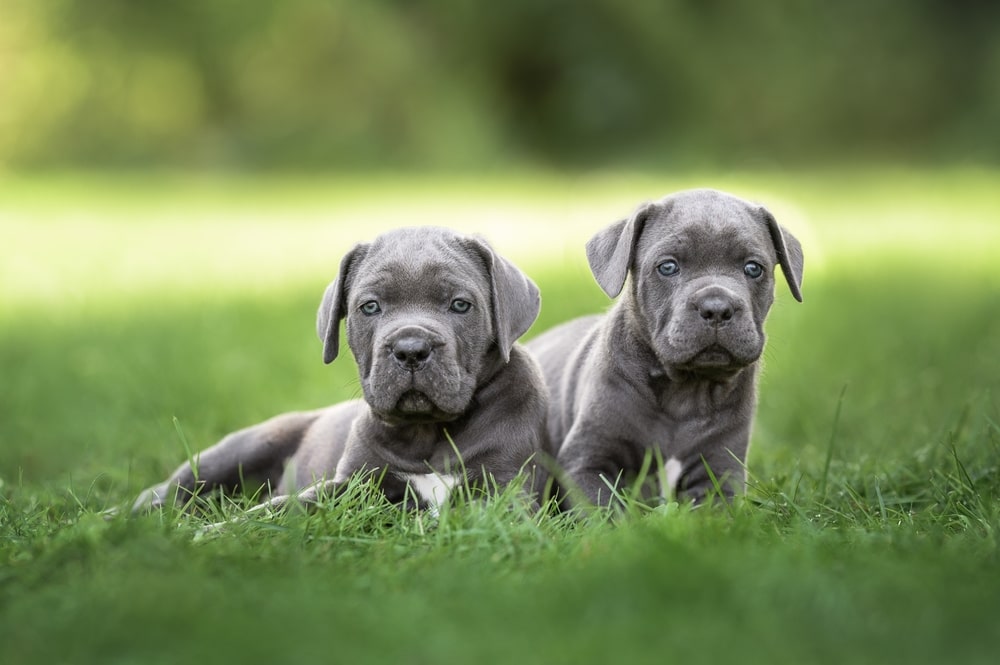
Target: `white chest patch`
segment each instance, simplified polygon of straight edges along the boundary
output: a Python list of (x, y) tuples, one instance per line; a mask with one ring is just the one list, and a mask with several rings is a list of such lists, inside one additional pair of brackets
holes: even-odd
[(457, 476), (445, 474), (429, 473), (427, 474), (398, 474), (399, 478), (408, 483), (418, 497), (435, 509), (447, 500), (451, 492), (458, 480)]
[(682, 473), (683, 467), (681, 463), (677, 458), (671, 457), (665, 463), (662, 471), (661, 482), (661, 495), (666, 499), (672, 499), (676, 496), (677, 485), (680, 479)]

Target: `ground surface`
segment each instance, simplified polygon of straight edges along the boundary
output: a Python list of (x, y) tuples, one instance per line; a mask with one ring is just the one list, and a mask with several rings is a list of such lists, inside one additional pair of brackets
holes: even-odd
[[(370, 179), (10, 178), (0, 181), (0, 657), (2, 663), (348, 662), (352, 663), (649, 662), (844, 663), (995, 662), (1000, 641), (1000, 175), (988, 172), (882, 172), (689, 176), (613, 175), (468, 179), (383, 177)], [(223, 434), (281, 411), (316, 406), (357, 395), (357, 379), (348, 356), (324, 368), (313, 330), (314, 309), (345, 248), (395, 224), (438, 223), (484, 234), (535, 278), (543, 291), (543, 312), (529, 336), (557, 322), (608, 306), (584, 265), (582, 242), (642, 200), (696, 184), (716, 186), (762, 201), (801, 238), (806, 251), (805, 303), (796, 304), (781, 285), (768, 327), (769, 343), (750, 464), (753, 480), (748, 500), (727, 509), (696, 510), (669, 504), (583, 523), (526, 514), (506, 502), (452, 506), (437, 519), (394, 512), (359, 493), (308, 517), (294, 515), (239, 524), (220, 536), (198, 536), (202, 521), (168, 513), (106, 520), (101, 511), (125, 504), (141, 489)]]

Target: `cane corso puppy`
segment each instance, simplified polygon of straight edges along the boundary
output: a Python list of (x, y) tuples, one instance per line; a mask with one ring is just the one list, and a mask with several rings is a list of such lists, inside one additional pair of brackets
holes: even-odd
[(567, 503), (605, 505), (653, 459), (660, 492), (700, 501), (717, 487), (727, 498), (745, 489), (744, 465), (756, 403), (756, 381), (765, 339), (763, 324), (774, 297), (774, 268), (779, 265), (795, 299), (800, 300), (803, 259), (800, 243), (776, 222), (769, 210), (724, 193), (705, 189), (680, 192), (638, 208), (633, 215), (602, 230), (587, 243), (587, 258), (598, 284), (612, 298), (628, 288), (607, 315), (579, 318), (547, 332), (526, 345), (540, 362), (551, 395), (548, 428), (566, 478)]
[(333, 493), (355, 474), (371, 475), (390, 500), (413, 506), (437, 506), (457, 483), (488, 489), (505, 486), (522, 471), (534, 469), (533, 455), (548, 449), (545, 425), (547, 393), (536, 362), (515, 342), (535, 320), (541, 303), (535, 284), (482, 240), (432, 226), (395, 230), (350, 250), (341, 262), (339, 275), (327, 289), (318, 312), (317, 328), (326, 364), (338, 357), (340, 320), (346, 319), (347, 341), (358, 365), (363, 398), (314, 411), (288, 413), (231, 434), (179, 467), (167, 480), (143, 491), (133, 506), (136, 512), (171, 502), (186, 503), (196, 492), (264, 487), (274, 492), (270, 505), (282, 506), (291, 496), (310, 504), (322, 493)]

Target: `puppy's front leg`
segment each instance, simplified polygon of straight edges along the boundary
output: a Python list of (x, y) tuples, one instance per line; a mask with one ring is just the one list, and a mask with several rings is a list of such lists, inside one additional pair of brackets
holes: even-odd
[(564, 508), (585, 509), (593, 507), (609, 507), (616, 501), (616, 493), (620, 487), (623, 470), (628, 465), (612, 451), (625, 445), (621, 442), (601, 439), (595, 441), (585, 440), (580, 431), (585, 428), (579, 427), (572, 430), (559, 454), (558, 462), (562, 467), (565, 477), (560, 479), (560, 501)]
[(276, 486), (281, 477), (284, 463), (297, 449), (305, 432), (318, 416), (318, 411), (284, 414), (254, 426), (229, 434), (215, 445), (196, 454), (193, 459), (182, 463), (168, 479), (144, 490), (133, 504), (132, 513), (138, 513), (170, 505), (184, 506), (197, 494), (215, 489), (232, 490), (242, 482), (249, 481)]
[(197, 536), (201, 537), (221, 533), (227, 525), (236, 524), (247, 521), (259, 516), (261, 513), (270, 514), (283, 512), (294, 505), (306, 511), (311, 510), (315, 507), (320, 497), (327, 497), (335, 495), (338, 489), (345, 485), (331, 480), (319, 482), (302, 490), (296, 494), (288, 494), (275, 496), (264, 502), (254, 506), (241, 515), (226, 521), (213, 523), (198, 529)]
[(267, 501), (254, 507), (247, 511), (249, 515), (262, 510), (282, 511), (292, 505), (299, 505), (308, 509), (314, 508), (321, 498), (333, 498), (345, 484), (332, 480), (323, 480), (307, 487), (294, 494), (286, 494), (273, 497)]
[(746, 471), (742, 462), (730, 449), (720, 447), (700, 454), (693, 455), (683, 463), (683, 469), (674, 489), (678, 500), (692, 500), (695, 504), (703, 502), (707, 497), (715, 495), (728, 501), (745, 492), (746, 480)]

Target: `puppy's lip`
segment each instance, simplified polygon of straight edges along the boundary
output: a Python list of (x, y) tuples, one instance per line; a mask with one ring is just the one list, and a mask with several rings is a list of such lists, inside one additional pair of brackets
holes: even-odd
[(396, 411), (406, 414), (425, 414), (434, 411), (436, 407), (431, 399), (424, 393), (420, 391), (411, 389), (403, 393), (397, 402)]
[(718, 344), (713, 344), (699, 352), (692, 358), (689, 364), (695, 367), (727, 367), (735, 364), (739, 364), (731, 353), (725, 348)]
[(690, 358), (676, 366), (678, 369), (700, 373), (735, 373), (752, 364), (758, 358), (746, 358), (736, 354), (720, 344), (716, 343), (708, 346), (693, 354)]
[(389, 411), (376, 411), (376, 415), (382, 420), (391, 425), (418, 424), (428, 424), (450, 422), (458, 418), (461, 414), (450, 413), (437, 406), (432, 399), (422, 392), (414, 389), (410, 389), (401, 394), (395, 405)]

